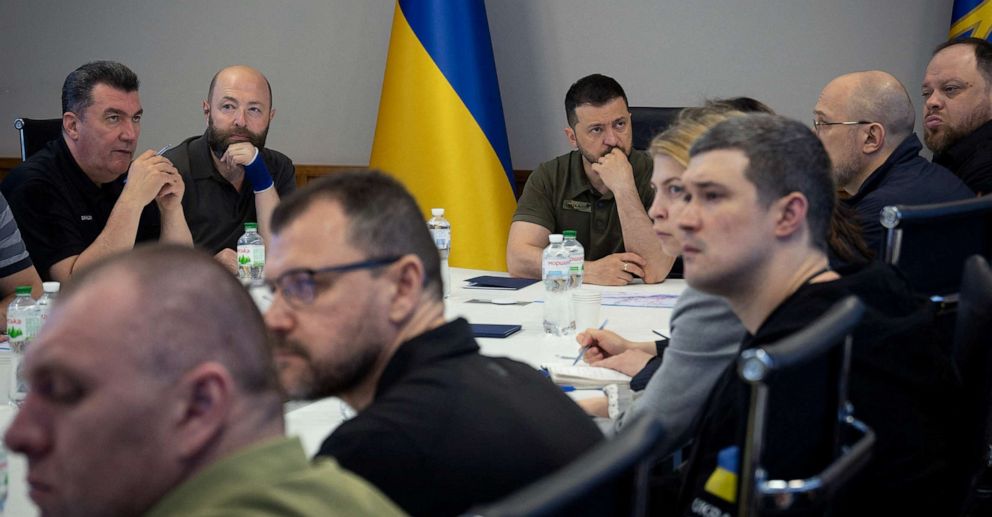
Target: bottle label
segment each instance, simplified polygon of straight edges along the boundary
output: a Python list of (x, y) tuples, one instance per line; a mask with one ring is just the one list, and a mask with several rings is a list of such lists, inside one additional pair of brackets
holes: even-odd
[(9, 311), (7, 319), (7, 332), (11, 347), (16, 353), (21, 353), (23, 344), (29, 339), (27, 324), (23, 315), (16, 311)]
[(237, 258), (239, 267), (262, 267), (265, 263), (265, 253), (264, 246), (258, 245), (239, 245), (237, 249)]
[(440, 249), (449, 249), (451, 242), (451, 232), (450, 228), (435, 228), (430, 230), (433, 239), (437, 248)]
[(551, 258), (545, 259), (544, 264), (545, 277), (563, 277), (568, 275), (569, 273), (571, 263), (571, 259), (567, 257), (563, 258)]

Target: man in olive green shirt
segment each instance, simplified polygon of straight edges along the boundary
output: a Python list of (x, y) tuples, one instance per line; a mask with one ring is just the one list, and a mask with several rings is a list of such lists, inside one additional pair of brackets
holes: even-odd
[(574, 151), (542, 164), (528, 178), (511, 225), (507, 246), (507, 268), (513, 276), (541, 278), (541, 252), (548, 245), (548, 235), (574, 229), (586, 255), (584, 281), (591, 284), (624, 285), (639, 277), (646, 283), (656, 283), (665, 279), (675, 259), (665, 253), (653, 231), (646, 209), (654, 199), (650, 184), (652, 165), (648, 154), (632, 150), (632, 135), (627, 99), (622, 88), (614, 79), (594, 73), (581, 79), (571, 86), (565, 97), (565, 107), (568, 124), (564, 131)]
[(229, 272), (207, 255), (188, 248), (160, 246), (141, 248), (103, 261), (74, 276), (47, 319), (44, 329), (28, 350), (23, 364), (31, 389), (5, 436), (6, 446), (27, 456), (29, 493), (44, 515), (219, 515), (262, 516), (399, 515), (399, 510), (367, 482), (339, 468), (333, 461), (308, 462), (299, 440), (284, 438), (282, 398), (262, 318), (248, 293)]

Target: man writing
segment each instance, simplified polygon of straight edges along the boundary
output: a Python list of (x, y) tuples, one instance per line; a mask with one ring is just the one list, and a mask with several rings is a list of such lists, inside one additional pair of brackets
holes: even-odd
[(338, 427), (323, 443), (318, 455), (335, 457), (341, 465), (370, 481), (409, 513), (417, 515), (453, 515), (466, 511), (474, 504), (493, 501), (565, 465), (602, 439), (600, 431), (568, 397), (530, 366), (503, 358), (482, 357), (466, 320), (445, 321), (438, 254), (414, 199), (398, 182), (380, 172), (340, 172), (314, 182), (283, 201), (273, 214), (271, 242), (265, 274), (275, 296), (264, 318), (274, 337), (274, 353), (282, 384), (291, 398), (308, 399), (339, 396), (357, 411), (357, 416)]
[(609, 285), (624, 285), (639, 277), (648, 284), (663, 281), (674, 263), (674, 257), (666, 255), (651, 230), (651, 221), (646, 212), (654, 196), (650, 186), (651, 160), (644, 152), (632, 150), (632, 135), (627, 99), (622, 87), (613, 79), (596, 73), (581, 79), (571, 86), (565, 97), (565, 108), (568, 125), (563, 132), (575, 150), (539, 166), (528, 179), (514, 215), (507, 242), (507, 268), (512, 275), (531, 278), (541, 278), (542, 251), (548, 244), (548, 235), (574, 229), (586, 255), (584, 281), (592, 284)]
[(885, 231), (880, 222), (881, 208), (892, 205), (912, 205), (947, 202), (973, 197), (974, 193), (947, 169), (929, 162), (918, 154), (923, 148), (913, 131), (915, 119), (912, 103), (903, 85), (893, 75), (880, 71), (868, 71), (842, 75), (824, 86), (814, 110), (814, 129), (831, 159), (835, 183), (850, 196), (843, 201), (857, 212), (866, 245), (878, 256), (882, 256), (885, 240)]
[(39, 338), (29, 348), (24, 365), (32, 389), (4, 437), (7, 447), (26, 456), (31, 497), (45, 515), (136, 515), (159, 516), (192, 515), (398, 515), (398, 510), (369, 485), (326, 459), (310, 464), (298, 440), (283, 437), (282, 398), (267, 345), (264, 324), (251, 298), (234, 277), (207, 256), (186, 248), (147, 247), (103, 261), (73, 280), (55, 305)]
[(31, 256), (42, 278), (64, 282), (81, 269), (105, 256), (129, 249), (137, 242), (158, 238), (164, 242), (192, 244), (181, 203), (184, 191), (183, 179), (169, 160), (148, 149), (132, 161), (140, 133), (142, 109), (138, 92), (138, 77), (121, 63), (98, 61), (83, 65), (68, 75), (62, 89), (63, 134), (12, 171), (0, 188), (10, 206)]
[[(875, 263), (858, 270), (835, 272), (827, 267), (827, 232), (835, 198), (829, 158), (816, 137), (801, 123), (769, 115), (747, 115), (718, 124), (693, 145), (690, 163), (683, 177), (685, 206), (677, 217), (677, 233), (682, 244), (686, 280), (695, 289), (725, 297), (748, 333), (742, 344), (743, 349), (769, 345), (804, 328), (839, 301), (852, 294), (862, 299), (868, 310), (853, 332), (849, 393), (855, 415), (874, 429), (877, 437), (871, 461), (833, 505), (838, 515), (936, 515), (948, 509), (950, 445), (953, 439), (954, 410), (948, 402), (957, 395), (956, 377), (945, 355), (940, 351), (930, 308), (886, 265)], [(803, 479), (820, 471), (829, 460), (837, 406), (830, 406), (828, 358), (808, 363), (777, 379), (768, 404), (772, 411), (761, 464), (773, 479)], [(688, 515), (735, 514), (737, 493), (722, 482), (717, 470), (733, 468), (726, 458), (740, 458), (748, 404), (748, 390), (731, 366), (715, 384), (698, 422), (681, 497), (681, 512)]]
[(983, 195), (992, 191), (992, 109), (992, 43), (979, 38), (967, 38), (945, 42), (937, 47), (927, 67), (922, 86), (924, 101), (924, 140), (928, 148), (934, 152), (934, 162), (948, 168), (976, 193)]
[(206, 133), (185, 140), (164, 154), (175, 164), (187, 185), (183, 203), (195, 245), (217, 256), (229, 269), (236, 270), (236, 247), (245, 222), (257, 221), (260, 236), (268, 243), (269, 237), (269, 218), (280, 197), (295, 190), (295, 168), (288, 157), (265, 146), (269, 125), (275, 114), (270, 83), (259, 71), (247, 66), (232, 66), (219, 71), (211, 81), (207, 97), (202, 106), (207, 125)]

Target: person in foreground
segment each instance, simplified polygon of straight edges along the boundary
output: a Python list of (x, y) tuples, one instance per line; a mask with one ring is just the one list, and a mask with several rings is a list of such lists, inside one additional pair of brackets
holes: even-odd
[[(608, 401), (606, 397), (589, 397), (577, 401), (587, 412), (596, 416), (611, 416), (614, 420), (614, 430), (620, 432), (625, 424), (641, 414), (653, 414), (663, 423), (665, 431), (663, 441), (657, 445), (660, 454), (665, 455), (685, 445), (691, 436), (692, 424), (717, 378), (736, 356), (745, 331), (737, 317), (723, 298), (688, 287), (682, 292), (673, 309), (670, 324), (670, 339), (659, 342), (631, 342), (608, 330), (587, 329), (576, 336), (577, 343), (588, 348), (584, 358), (590, 365), (615, 369), (632, 376), (631, 389), (644, 391), (629, 407), (622, 407), (623, 397)], [(718, 105), (705, 108), (686, 108), (673, 125), (652, 140), (649, 151), (653, 159), (652, 184), (656, 195), (649, 211), (655, 233), (667, 252), (675, 257), (681, 253), (674, 223), (682, 206), (681, 199), (683, 192), (681, 177), (688, 162), (689, 148), (697, 138), (718, 123), (743, 114)]]
[(320, 179), (283, 200), (271, 219), (273, 233), (265, 274), (274, 296), (265, 318), (273, 338), (274, 354), (281, 381), (290, 398), (305, 399), (339, 396), (358, 412), (356, 417), (341, 424), (323, 443), (317, 455), (334, 457), (344, 467), (366, 478), (412, 515), (452, 515), (468, 510), (473, 504), (491, 502), (567, 464), (602, 439), (599, 429), (564, 393), (530, 366), (507, 359), (482, 356), (465, 319), (445, 322), (440, 279), (440, 259), (414, 199), (395, 179), (377, 171), (342, 172)]
[(924, 143), (934, 153), (933, 162), (951, 170), (972, 190), (981, 196), (992, 192), (992, 42), (977, 38), (965, 38), (948, 41), (937, 46), (926, 69), (922, 85), (924, 104)]
[(836, 185), (850, 196), (842, 202), (856, 211), (866, 245), (878, 257), (883, 256), (885, 231), (879, 219), (883, 207), (891, 205), (915, 205), (955, 201), (974, 197), (974, 193), (952, 173), (943, 167), (929, 162), (919, 154), (923, 146), (913, 131), (915, 116), (911, 100), (903, 85), (893, 75), (880, 71), (866, 71), (842, 75), (829, 82), (823, 89), (814, 110), (814, 129), (831, 159)]
[(653, 196), (650, 186), (651, 160), (644, 152), (633, 150), (631, 120), (626, 94), (614, 78), (595, 74), (577, 80), (566, 93), (565, 108), (568, 125), (564, 130), (573, 151), (540, 165), (530, 176), (521, 195), (509, 232), (507, 246), (507, 268), (512, 275), (528, 278), (541, 278), (542, 251), (548, 244), (548, 235), (574, 229), (586, 255), (583, 282), (602, 285), (625, 285), (637, 277), (648, 283), (661, 282), (667, 277), (675, 258), (667, 255), (652, 234), (650, 219), (645, 211)]
[[(830, 161), (817, 137), (800, 123), (771, 115), (747, 115), (718, 124), (693, 145), (689, 165), (683, 176), (684, 204), (676, 222), (688, 284), (698, 290), (725, 297), (748, 333), (741, 345), (744, 349), (768, 345), (805, 327), (838, 301), (853, 293), (863, 300), (868, 310), (854, 331), (849, 396), (856, 415), (875, 430), (877, 438), (870, 463), (832, 503), (837, 515), (940, 515), (948, 509), (950, 445), (958, 384), (948, 360), (940, 351), (932, 311), (889, 266), (875, 262), (842, 276), (828, 268), (827, 235), (835, 200)], [(762, 462), (771, 478), (800, 479), (817, 473), (828, 463), (836, 410), (828, 401), (829, 383), (825, 359), (801, 366), (794, 373), (778, 379), (769, 402), (772, 409)], [(713, 475), (729, 465), (717, 458), (740, 458), (748, 403), (748, 389), (730, 366), (717, 381), (697, 423), (678, 506), (681, 515), (736, 515), (737, 497), (734, 476)]]
[(213, 254), (230, 269), (236, 270), (236, 247), (245, 222), (257, 222), (260, 235), (268, 242), (270, 217), (280, 198), (295, 190), (295, 169), (290, 159), (281, 153), (265, 147), (269, 126), (275, 115), (269, 81), (256, 69), (245, 66), (231, 66), (217, 72), (211, 81), (207, 98), (201, 105), (208, 128), (204, 134), (188, 138), (163, 155), (175, 164), (186, 185), (183, 205), (195, 245)]
[(62, 90), (62, 135), (13, 170), (0, 186), (20, 229), (29, 253), (42, 278), (63, 282), (86, 266), (105, 256), (132, 248), (136, 242), (158, 239), (163, 242), (192, 245), (192, 240), (183, 210), (184, 182), (169, 160), (148, 149), (134, 159), (143, 113), (138, 90), (138, 78), (129, 68), (117, 62), (97, 61), (80, 66), (66, 77)]
[(195, 515), (281, 516), (398, 515), (400, 511), (367, 483), (326, 459), (310, 464), (298, 439), (283, 437), (282, 398), (260, 313), (237, 280), (207, 255), (177, 246), (145, 247), (104, 260), (73, 279), (56, 303), (40, 336), (28, 350), (25, 365), (31, 389), (5, 436), (6, 446), (27, 456), (29, 493), (44, 515), (63, 516), (145, 515), (152, 516)]

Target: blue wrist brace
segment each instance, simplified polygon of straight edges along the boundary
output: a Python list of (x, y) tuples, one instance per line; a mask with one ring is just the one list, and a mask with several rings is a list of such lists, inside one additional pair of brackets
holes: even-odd
[(262, 158), (261, 160), (259, 150), (256, 148), (253, 160), (248, 164), (244, 166), (245, 173), (252, 185), (254, 193), (260, 193), (272, 187), (273, 181), (270, 173)]

